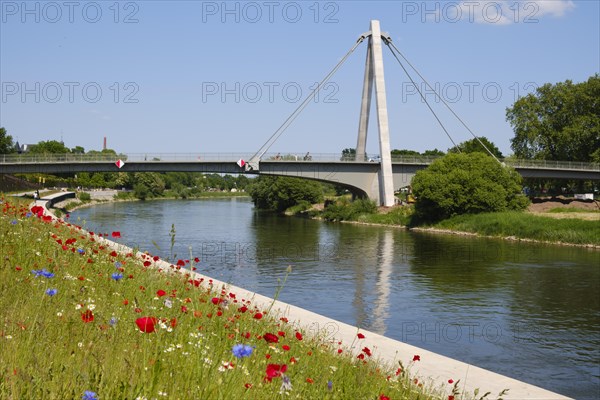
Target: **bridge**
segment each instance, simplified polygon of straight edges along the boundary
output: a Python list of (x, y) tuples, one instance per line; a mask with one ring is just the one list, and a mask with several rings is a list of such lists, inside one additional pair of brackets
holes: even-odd
[[(412, 156), (395, 158), (391, 154), (389, 137), (388, 114), (383, 66), (382, 47), (386, 45), (412, 81), (411, 77), (400, 59), (404, 58), (442, 102), (493, 158), (495, 157), (399, 51), (388, 35), (380, 30), (379, 22), (372, 19), (369, 31), (361, 35), (352, 47), (310, 94), (254, 154), (122, 154), (118, 155), (94, 154), (35, 155), (31, 154), (0, 156), (0, 174), (29, 173), (129, 172), (187, 172), (272, 175), (298, 177), (343, 185), (355, 193), (372, 199), (385, 206), (392, 206), (395, 201), (394, 192), (409, 185), (416, 172), (428, 166), (434, 158)], [(356, 151), (352, 158), (344, 158), (337, 154), (313, 154), (310, 158), (291, 153), (283, 156), (267, 153), (271, 147), (360, 44), (368, 39)], [(600, 181), (600, 163), (557, 162), (526, 160), (496, 160), (516, 169), (525, 178), (571, 179)], [(366, 153), (366, 146), (372, 97), (374, 93), (375, 99), (380, 158), (369, 160)], [(450, 140), (454, 141), (423, 95), (419, 93)]]
[[(356, 161), (354, 157), (344, 157), (340, 154), (312, 154), (310, 159), (304, 160), (304, 154), (287, 153), (282, 156), (269, 153), (263, 154), (259, 169), (247, 170), (236, 162), (250, 158), (252, 154), (236, 153), (137, 153), (116, 155), (98, 154), (40, 154), (6, 155), (0, 156), (0, 174), (32, 173), (73, 174), (85, 172), (186, 172), (248, 174), (297, 177), (338, 184), (346, 187), (354, 193), (378, 200), (380, 168), (380, 161)], [(504, 163), (514, 168), (525, 178), (567, 179), (600, 181), (600, 164), (589, 163), (506, 159)], [(425, 168), (434, 161), (436, 157), (414, 156), (391, 156), (391, 162), (394, 190), (408, 186), (417, 171)], [(122, 161), (120, 169), (116, 163), (117, 159)]]

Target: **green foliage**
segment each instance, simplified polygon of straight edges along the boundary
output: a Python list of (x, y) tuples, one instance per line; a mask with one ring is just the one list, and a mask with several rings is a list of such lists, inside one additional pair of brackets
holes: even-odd
[(0, 127), (0, 154), (5, 154), (14, 153), (15, 151), (13, 140), (12, 136), (7, 134), (6, 128)]
[(515, 137), (511, 141), (511, 147), (518, 158), (572, 161), (600, 161), (600, 92), (600, 75), (596, 74), (585, 82), (574, 84), (569, 80), (552, 85), (548, 83), (538, 88), (535, 94), (530, 94), (521, 98), (514, 103), (513, 107), (507, 109), (507, 118), (515, 132)]
[(489, 155), (488, 150), (498, 159), (504, 158), (501, 152), (494, 143), (490, 141), (485, 137), (481, 137), (475, 138), (465, 141), (461, 143), (457, 146), (453, 147), (448, 150), (449, 153), (457, 153), (461, 152), (466, 153), (480, 152)]
[(34, 145), (30, 146), (29, 152), (35, 154), (44, 154), (48, 153), (55, 154), (63, 154), (70, 153), (70, 149), (65, 146), (63, 142), (61, 142), (54, 140), (47, 141), (41, 141)]
[(90, 193), (84, 192), (79, 192), (77, 196), (81, 201), (91, 201), (91, 197)]
[[(165, 183), (160, 173), (150, 172), (146, 172), (142, 173), (133, 173), (134, 193), (139, 193), (140, 194), (145, 193), (144, 199), (148, 197), (156, 197), (162, 195), (165, 189)], [(137, 194), (136, 197), (141, 199)]]
[(299, 178), (277, 177), (259, 176), (246, 188), (251, 197), (256, 207), (260, 209), (273, 210), (279, 212), (283, 212), (290, 207), (294, 206), (304, 201), (312, 204), (321, 202), (323, 199), (323, 189), (321, 184), (317, 182)]
[(435, 161), (427, 168), (417, 172), (412, 182), (413, 192), (416, 198), (415, 212), (418, 218), (425, 220), (441, 220), (455, 215), (508, 210), (523, 210), (529, 202), (521, 193), (521, 176), (513, 169), (502, 165), (492, 158), (481, 153), (476, 152), (468, 154), (449, 154)]
[(423, 156), (438, 157), (444, 156), (445, 154), (444, 152), (439, 150), (436, 148), (432, 150), (427, 150), (422, 153)]
[(356, 158), (356, 150), (353, 148), (346, 148), (342, 150), (342, 154), (341, 161), (354, 161)]
[(134, 185), (133, 192), (134, 197), (140, 200), (145, 200), (149, 197), (150, 193), (150, 192), (147, 186), (141, 183)]
[(391, 151), (391, 155), (394, 156), (404, 156), (417, 155), (421, 155), (418, 151), (406, 149), (394, 149)]
[(351, 201), (346, 197), (342, 197), (336, 201), (328, 203), (322, 213), (322, 217), (326, 220), (331, 221), (353, 221), (358, 220), (361, 216), (377, 213), (377, 207), (374, 201), (367, 199), (358, 199)]
[(577, 244), (585, 244), (600, 245), (600, 224), (596, 221), (573, 219), (559, 219), (512, 211), (496, 213), (485, 213), (474, 215), (460, 215), (437, 223), (434, 227), (474, 233), (489, 236), (512, 237), (552, 242), (559, 242)]

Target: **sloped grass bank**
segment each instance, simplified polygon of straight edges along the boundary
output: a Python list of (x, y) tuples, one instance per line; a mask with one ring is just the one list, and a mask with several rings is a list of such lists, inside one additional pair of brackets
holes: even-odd
[(557, 219), (520, 212), (501, 212), (454, 216), (431, 226), (435, 228), (474, 233), (482, 235), (535, 240), (544, 242), (567, 243), (571, 244), (600, 246), (600, 224), (596, 221), (592, 221), (573, 219)]
[[(197, 259), (171, 260), (166, 265), (158, 257), (115, 251), (101, 234), (87, 233), (77, 226), (43, 215), (40, 209), (29, 209), (27, 204), (1, 198), (0, 245), (2, 255), (0, 277), (0, 399), (272, 399), (290, 397), (306, 399), (386, 399), (437, 398), (419, 382), (414, 382), (403, 365), (385, 366), (373, 361), (369, 347), (362, 348), (358, 333), (355, 345), (363, 349), (358, 355), (323, 336), (312, 337), (301, 326), (253, 305), (252, 299), (239, 298), (226, 287), (215, 287), (212, 283), (189, 274), (188, 269), (202, 268)], [(404, 360), (407, 367), (419, 361), (416, 354), (413, 360)], [(120, 232), (112, 232), (109, 237), (120, 237)]]

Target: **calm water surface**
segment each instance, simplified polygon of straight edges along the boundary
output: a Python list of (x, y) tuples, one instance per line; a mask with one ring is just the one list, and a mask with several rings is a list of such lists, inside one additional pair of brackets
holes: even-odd
[(121, 243), (168, 258), (171, 254), (170, 230), (174, 223), (176, 234), (174, 252), (177, 258), (190, 258), (190, 247), (194, 257), (201, 257), (200, 272), (210, 276), (272, 297), (289, 264), (294, 267), (280, 296), (281, 300), (336, 319), (578, 399), (600, 399), (600, 251), (567, 247), (517, 243), (495, 240), (414, 233), (395, 228), (328, 223), (297, 218), (288, 218), (255, 211), (249, 199), (228, 199), (163, 201), (108, 204), (72, 212), (72, 219), (93, 232), (122, 231)]

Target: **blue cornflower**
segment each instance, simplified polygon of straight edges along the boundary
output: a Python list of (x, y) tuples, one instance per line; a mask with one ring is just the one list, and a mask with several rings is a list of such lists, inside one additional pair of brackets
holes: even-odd
[(249, 357), (252, 353), (254, 348), (248, 345), (238, 344), (234, 345), (232, 349), (232, 353), (238, 358)]
[(110, 276), (116, 281), (118, 281), (123, 278), (123, 274), (119, 273), (114, 273)]
[(50, 296), (52, 297), (53, 296), (57, 294), (58, 290), (56, 289), (47, 289), (45, 293)]
[(327, 383), (328, 390), (331, 391), (332, 389), (333, 383), (330, 379)]
[(15, 225), (19, 222), (15, 219), (10, 222), (12, 225)]
[(47, 278), (52, 278), (56, 275), (55, 274), (45, 269), (44, 268), (41, 272), (41, 275)]
[(82, 400), (98, 400), (97, 394), (95, 392), (89, 391), (85, 391), (82, 397)]
[(117, 324), (118, 320), (117, 318), (113, 316), (109, 321), (109, 323), (111, 326), (115, 326)]
[(117, 267), (117, 269), (122, 267), (122, 264), (121, 263), (117, 261), (117, 262), (114, 263), (115, 267), (116, 269)]
[(42, 276), (47, 278), (51, 278), (55, 276), (55, 274), (49, 271), (44, 268), (45, 269), (39, 270), (32, 270), (32, 273), (37, 277)]
[(28, 218), (31, 217), (33, 214), (34, 213), (28, 212), (24, 215)]
[(85, 252), (85, 250), (81, 248), (78, 248), (77, 251), (79, 254), (84, 254)]

